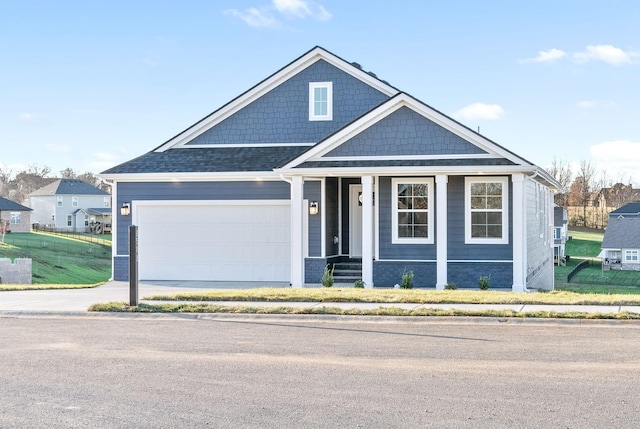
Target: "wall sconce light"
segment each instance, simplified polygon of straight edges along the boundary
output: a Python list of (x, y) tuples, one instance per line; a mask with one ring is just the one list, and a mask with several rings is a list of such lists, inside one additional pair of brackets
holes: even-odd
[(121, 216), (129, 216), (130, 214), (130, 203), (126, 202), (125, 201), (120, 209), (120, 212)]
[(319, 203), (316, 201), (311, 201), (309, 205), (309, 214), (312, 215), (317, 215), (319, 212)]

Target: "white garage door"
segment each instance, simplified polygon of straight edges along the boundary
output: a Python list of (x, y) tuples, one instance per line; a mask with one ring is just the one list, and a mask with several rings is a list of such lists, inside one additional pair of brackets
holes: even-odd
[(290, 248), (290, 206), (288, 201), (184, 202), (180, 201), (159, 203), (143, 202), (136, 205), (134, 221), (139, 225), (139, 278), (143, 280), (200, 280), (223, 281), (290, 281)]

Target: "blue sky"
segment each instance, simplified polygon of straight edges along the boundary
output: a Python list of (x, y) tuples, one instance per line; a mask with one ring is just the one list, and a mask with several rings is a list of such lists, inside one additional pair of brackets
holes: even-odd
[(640, 181), (640, 3), (634, 0), (445, 1), (405, 1), (389, 2), (320, 0), (176, 1), (0, 1), (0, 167), (15, 172), (30, 165), (49, 166), (54, 173), (67, 167), (96, 173), (153, 149), (318, 44), (348, 61), (356, 62), (386, 81), (544, 168), (555, 158), (574, 163), (589, 159), (613, 180)]

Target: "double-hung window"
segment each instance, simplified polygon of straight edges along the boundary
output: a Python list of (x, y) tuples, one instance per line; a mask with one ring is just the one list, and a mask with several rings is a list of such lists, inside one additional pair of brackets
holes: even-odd
[(78, 197), (76, 196), (72, 196), (72, 207), (78, 207)]
[(73, 226), (73, 217), (70, 213), (68, 216), (67, 214), (67, 227), (69, 227)]
[(332, 120), (333, 113), (332, 104), (333, 99), (332, 94), (332, 82), (309, 82), (309, 121), (328, 121)]
[(508, 244), (508, 177), (466, 177), (465, 182), (465, 244)]
[(636, 263), (639, 261), (639, 251), (637, 250), (625, 250), (624, 253), (624, 258), (625, 262)]
[(63, 207), (63, 197), (61, 196), (57, 196), (57, 207)]
[(10, 212), (10, 224), (12, 224), (16, 225), (21, 224), (21, 212)]
[(392, 243), (422, 244), (430, 244), (434, 242), (433, 213), (433, 178), (398, 178), (392, 180), (392, 226), (393, 230)]

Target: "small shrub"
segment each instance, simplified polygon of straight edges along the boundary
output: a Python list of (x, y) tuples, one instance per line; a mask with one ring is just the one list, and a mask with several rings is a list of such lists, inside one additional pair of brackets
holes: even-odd
[(458, 288), (456, 284), (452, 282), (450, 282), (446, 284), (444, 288), (446, 290), (457, 290)]
[(478, 280), (478, 285), (479, 289), (484, 291), (489, 289), (490, 283), (490, 276), (480, 276)]
[(334, 270), (334, 266), (332, 266), (330, 270), (329, 268), (329, 264), (327, 264), (324, 269), (323, 275), (321, 280), (321, 284), (325, 287), (329, 287), (333, 286), (334, 282), (334, 275), (333, 277)]
[(364, 288), (365, 286), (365, 282), (361, 280), (356, 280), (354, 283), (354, 288)]
[(402, 275), (401, 282), (401, 287), (404, 289), (411, 289), (413, 286), (414, 272), (412, 271), (407, 271), (405, 270)]

